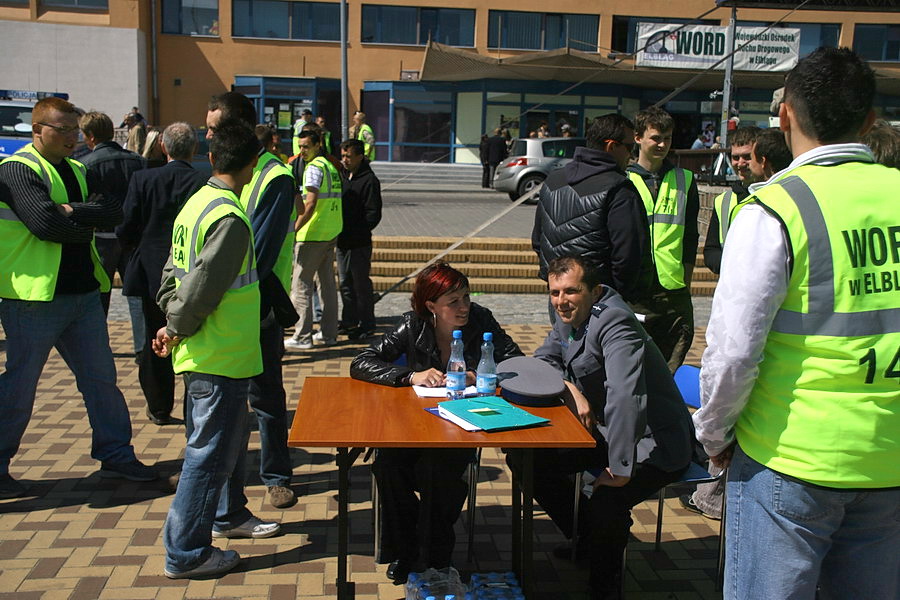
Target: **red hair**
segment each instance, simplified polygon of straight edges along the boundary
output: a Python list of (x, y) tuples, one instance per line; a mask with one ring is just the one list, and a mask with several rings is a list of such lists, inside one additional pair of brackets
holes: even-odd
[(435, 301), (445, 294), (469, 287), (468, 277), (445, 262), (438, 262), (424, 268), (417, 276), (411, 299), (411, 306), (414, 312), (422, 318), (428, 320), (432, 314), (426, 306), (427, 301)]

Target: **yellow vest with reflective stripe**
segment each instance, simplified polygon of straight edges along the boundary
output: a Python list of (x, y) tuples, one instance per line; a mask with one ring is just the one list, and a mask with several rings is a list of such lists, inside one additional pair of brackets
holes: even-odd
[(375, 161), (375, 147), (374, 143), (371, 144), (366, 141), (364, 133), (367, 132), (372, 136), (371, 138), (374, 142), (374, 131), (369, 125), (364, 123), (359, 127), (356, 138), (364, 143), (364, 155), (371, 161)]
[(173, 229), (172, 259), (175, 270), (176, 289), (187, 274), (191, 272), (204, 245), (207, 232), (212, 225), (224, 217), (234, 215), (241, 219), (249, 230), (251, 239), (240, 272), (215, 309), (204, 321), (196, 333), (182, 340), (172, 351), (173, 368), (176, 373), (195, 372), (239, 379), (251, 377), (262, 373), (262, 360), (259, 342), (260, 328), (260, 296), (250, 222), (232, 191), (211, 186), (207, 184), (188, 200), (177, 217)]
[(669, 291), (686, 287), (683, 259), (683, 251), (688, 190), (692, 181), (693, 173), (684, 169), (673, 168), (666, 173), (661, 182), (655, 203), (648, 188), (640, 174), (633, 172), (628, 173), (629, 178), (635, 185), (644, 203), (650, 226), (653, 259), (660, 284)]
[[(292, 172), (279, 158), (269, 152), (265, 152), (260, 156), (254, 171), (253, 178), (243, 189), (240, 199), (240, 204), (249, 218), (252, 218), (258, 203), (271, 181), (280, 176), (289, 176), (294, 181)], [(290, 293), (293, 258), (294, 230), (294, 224), (297, 218), (296, 207), (291, 211), (291, 218), (284, 233), (284, 239), (273, 270), (287, 292)]]
[[(744, 203), (740, 203), (731, 189), (717, 196), (714, 200), (714, 210), (718, 219), (719, 225), (718, 235), (720, 244), (724, 243), (728, 230), (733, 219), (737, 212)], [(733, 214), (732, 209), (736, 209)]]
[(753, 199), (779, 218), (790, 241), (792, 265), (787, 294), (770, 328), (758, 377), (736, 425), (736, 437), (747, 455), (771, 469), (818, 485), (836, 488), (876, 488), (900, 486), (900, 213), (894, 191), (900, 188), (900, 171), (879, 165), (855, 162), (832, 166), (803, 166), (792, 171), (788, 176), (757, 191)]
[[(296, 234), (296, 242), (313, 241), (329, 241), (335, 238), (341, 231), (343, 226), (341, 197), (342, 191), (340, 176), (337, 170), (325, 157), (320, 155), (308, 163), (305, 168), (314, 165), (323, 171), (322, 183), (318, 191), (316, 208), (311, 218)], [(306, 195), (306, 188), (304, 184), (303, 191)]]
[[(0, 201), (0, 297), (5, 298), (32, 301), (53, 301), (61, 257), (62, 244), (39, 239), (31, 233), (7, 204)], [(23, 163), (34, 170), (43, 181), (53, 202), (57, 204), (70, 203), (65, 186), (57, 171), (30, 143), (6, 160)], [(100, 285), (100, 291), (109, 292), (110, 285), (92, 238), (90, 251), (94, 269), (94, 275)], [(79, 162), (66, 158), (76, 176), (81, 192), (80, 202), (87, 198), (86, 168)]]

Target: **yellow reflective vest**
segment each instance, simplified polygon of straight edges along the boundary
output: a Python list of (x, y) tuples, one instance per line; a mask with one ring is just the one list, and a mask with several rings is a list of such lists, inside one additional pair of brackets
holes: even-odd
[[(294, 180), (292, 172), (279, 158), (268, 152), (264, 152), (259, 158), (251, 180), (243, 189), (239, 202), (248, 217), (252, 219), (260, 198), (262, 197), (269, 184), (277, 177), (285, 175)], [(296, 209), (294, 206), (282, 243), (281, 248), (274, 267), (274, 271), (286, 292), (290, 293), (293, 258), (294, 227), (297, 217)]]
[[(62, 244), (38, 239), (28, 229), (6, 203), (0, 201), (0, 297), (30, 301), (53, 301), (61, 258)], [(32, 144), (28, 144), (6, 160), (23, 163), (35, 171), (44, 183), (53, 202), (57, 204), (65, 204), (70, 202), (65, 186), (57, 171), (37, 150)], [(103, 268), (93, 240), (92, 239), (90, 252), (94, 268), (94, 275), (100, 285), (100, 292), (109, 292), (110, 282)], [(81, 193), (80, 202), (87, 198), (86, 168), (79, 162), (66, 158), (78, 181)]]
[(855, 162), (832, 166), (803, 166), (761, 189), (752, 198), (780, 220), (789, 239), (792, 264), (787, 295), (777, 313), (768, 336), (759, 373), (747, 403), (736, 424), (736, 436), (742, 448), (754, 460), (778, 472), (818, 485), (836, 488), (878, 488), (900, 486), (900, 212), (893, 191), (900, 188), (900, 171), (875, 164)]
[[(336, 168), (321, 154), (308, 163), (305, 168), (314, 165), (323, 171), (322, 183), (318, 191), (316, 208), (312, 216), (296, 234), (296, 242), (315, 241), (329, 241), (335, 238), (342, 230), (343, 225), (342, 212), (342, 188), (340, 176)], [(303, 189), (304, 196), (307, 192), (304, 184)]]
[(668, 290), (676, 290), (686, 287), (683, 254), (688, 192), (693, 178), (692, 172), (676, 167), (668, 171), (662, 179), (655, 202), (640, 173), (628, 172), (629, 178), (635, 185), (644, 203), (650, 226), (653, 259), (660, 284)]
[(247, 226), (251, 237), (241, 270), (217, 306), (194, 334), (182, 340), (172, 351), (173, 368), (176, 373), (196, 372), (239, 379), (251, 377), (262, 373), (262, 360), (259, 342), (260, 328), (260, 298), (252, 236), (252, 228), (236, 196), (231, 190), (205, 185), (187, 201), (174, 222), (172, 256), (176, 286), (194, 267), (202, 249), (210, 226), (226, 216), (235, 215)]
[[(371, 161), (375, 160), (374, 130), (367, 124), (363, 122), (358, 129), (356, 139), (364, 143), (364, 155)], [(366, 132), (370, 134), (373, 143), (367, 143), (365, 134)]]

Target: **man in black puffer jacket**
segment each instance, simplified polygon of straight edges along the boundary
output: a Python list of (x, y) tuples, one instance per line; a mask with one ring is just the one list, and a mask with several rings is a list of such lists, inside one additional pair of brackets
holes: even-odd
[(581, 256), (599, 271), (602, 283), (616, 289), (625, 299), (632, 299), (649, 284), (652, 267), (650, 255), (649, 227), (644, 206), (636, 189), (624, 173), (634, 142), (634, 126), (628, 119), (615, 113), (594, 118), (587, 131), (587, 147), (577, 148), (572, 161), (563, 168), (552, 172), (545, 181), (540, 193), (532, 236), (532, 245), (540, 260), (540, 277), (547, 281), (547, 264), (554, 258), (565, 255)]

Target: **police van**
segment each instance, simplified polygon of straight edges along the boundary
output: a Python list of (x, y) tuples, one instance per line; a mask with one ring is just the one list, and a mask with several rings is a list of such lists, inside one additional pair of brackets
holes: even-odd
[(32, 141), (32, 112), (34, 104), (40, 99), (50, 96), (55, 96), (67, 100), (69, 94), (15, 90), (0, 90), (0, 159), (8, 157)]

